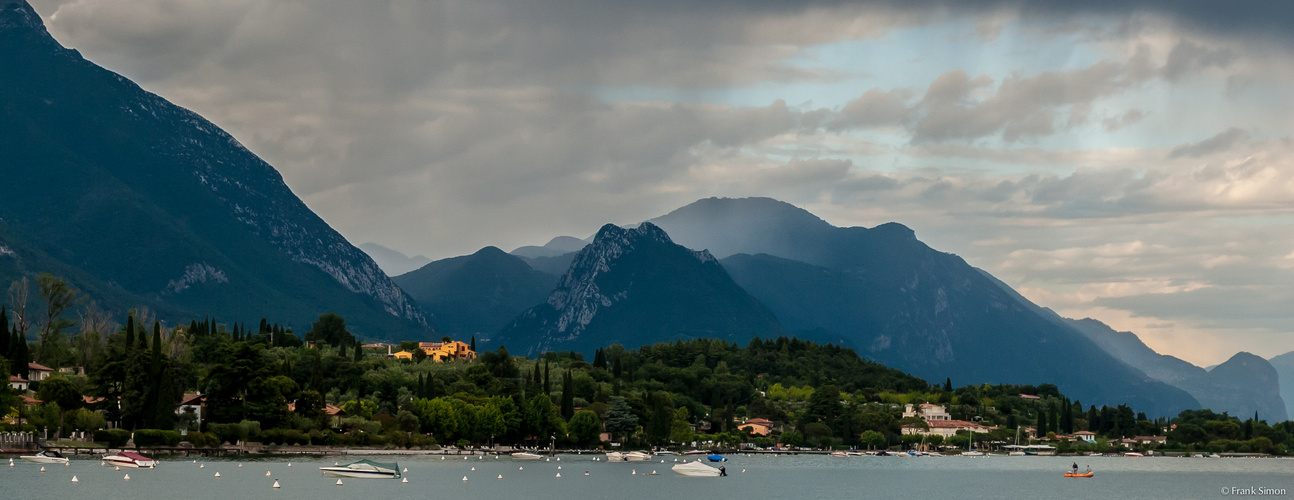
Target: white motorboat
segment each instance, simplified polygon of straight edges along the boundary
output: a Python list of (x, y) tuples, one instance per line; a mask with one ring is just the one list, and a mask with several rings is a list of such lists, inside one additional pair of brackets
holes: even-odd
[(650, 454), (638, 451), (632, 451), (628, 452), (606, 452), (606, 460), (609, 462), (639, 462), (651, 460), (652, 455)]
[(325, 477), (364, 478), (401, 478), (400, 470), (397, 463), (380, 463), (367, 460), (361, 460), (344, 466), (319, 467)]
[(707, 465), (699, 461), (677, 464), (670, 469), (681, 475), (691, 477), (718, 477), (722, 474), (718, 468)]
[(151, 458), (131, 452), (122, 451), (115, 454), (106, 455), (101, 459), (108, 465), (127, 468), (147, 468), (156, 466), (158, 462)]
[(981, 457), (986, 455), (982, 452), (972, 450), (965, 452), (961, 453), (961, 456), (974, 457)]
[(540, 455), (532, 452), (517, 452), (511, 454), (511, 458), (518, 460), (538, 460), (544, 458)]
[(630, 462), (649, 461), (653, 458), (651, 454), (638, 451), (632, 451), (624, 454), (624, 460)]
[(38, 463), (60, 464), (68, 462), (68, 459), (64, 457), (57, 451), (47, 449), (34, 454), (36, 455), (20, 456), (19, 458), (24, 461)]

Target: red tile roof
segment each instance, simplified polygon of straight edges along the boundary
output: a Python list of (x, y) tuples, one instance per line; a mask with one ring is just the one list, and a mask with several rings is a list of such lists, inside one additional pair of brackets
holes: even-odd
[(53, 369), (40, 364), (34, 362), (30, 362), (28, 366), (29, 370), (44, 371), (53, 371)]
[(204, 396), (200, 394), (185, 393), (181, 400), (180, 405), (184, 406), (195, 405), (201, 405), (204, 400)]
[(26, 379), (24, 379), (16, 375), (10, 375), (9, 380), (9, 382), (13, 383), (14, 382), (30, 382)]

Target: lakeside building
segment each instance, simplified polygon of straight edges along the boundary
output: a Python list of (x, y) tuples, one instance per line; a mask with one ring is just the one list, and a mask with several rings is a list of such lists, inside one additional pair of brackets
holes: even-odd
[(1090, 443), (1096, 443), (1096, 433), (1089, 431), (1078, 431), (1074, 433), (1074, 438)]
[(755, 436), (768, 436), (773, 426), (773, 422), (762, 418), (752, 418), (754, 419), (749, 419), (739, 424), (738, 428)]
[(903, 413), (903, 418), (917, 417), (922, 418), (926, 425), (910, 424), (901, 425), (901, 432), (905, 435), (937, 435), (947, 438), (953, 436), (959, 431), (965, 431), (979, 433), (984, 433), (996, 429), (996, 427), (988, 427), (975, 422), (960, 420), (952, 420), (944, 406), (929, 404), (921, 404), (917, 406), (907, 404)]
[(203, 417), (203, 411), (205, 404), (205, 396), (200, 393), (185, 393), (175, 411), (176, 415), (193, 414), (195, 421), (200, 427)]
[(13, 390), (14, 389), (23, 392), (27, 391), (29, 387), (30, 381), (16, 375), (10, 375), (9, 378), (9, 384)]

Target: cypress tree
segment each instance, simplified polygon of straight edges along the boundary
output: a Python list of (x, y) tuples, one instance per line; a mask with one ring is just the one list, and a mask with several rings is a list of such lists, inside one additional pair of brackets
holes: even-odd
[(198, 333), (198, 328), (196, 320), (191, 320), (191, 323), (188, 331), (191, 335), (195, 335), (195, 337)]
[(1049, 429), (1054, 432), (1061, 433), (1062, 431), (1059, 425), (1059, 410), (1053, 402), (1050, 415)]
[(550, 372), (549, 363), (545, 360), (544, 368), (543, 381), (543, 385), (544, 393), (551, 396), (550, 376)]
[(146, 351), (149, 347), (148, 343), (148, 339), (146, 335), (147, 330), (145, 325), (139, 325), (140, 330), (137, 335), (138, 345), (138, 349), (141, 351)]
[(135, 347), (135, 327), (133, 314), (128, 315), (128, 321), (125, 328), (126, 332), (126, 349), (129, 351)]
[(612, 365), (612, 372), (614, 377), (618, 379), (622, 376), (622, 365), (620, 357), (616, 356), (613, 360)]
[(569, 421), (574, 416), (573, 395), (573, 378), (569, 369), (563, 377), (562, 393), (560, 409), (562, 418)]
[(6, 310), (4, 306), (0, 305), (0, 355), (7, 357), (9, 356), (10, 348), (10, 335)]
[(471, 337), (470, 345), (470, 349), (474, 352), (475, 352), (477, 348), (476, 345), (475, 337), (473, 334)]
[(155, 321), (153, 331), (152, 348), (155, 353), (160, 353), (162, 348), (161, 343), (161, 336), (160, 321)]
[(595, 350), (594, 358), (592, 367), (599, 369), (606, 369), (606, 363), (605, 354), (603, 350), (600, 348)]
[(261, 334), (269, 332), (267, 320), (266, 318), (261, 318), (259, 327), (258, 334)]
[(1045, 409), (1040, 410), (1037, 422), (1037, 433), (1040, 439), (1041, 438), (1045, 437), (1048, 432), (1048, 423), (1049, 419), (1047, 414), (1047, 410)]
[(339, 357), (344, 359), (347, 358), (346, 347), (347, 347), (347, 343), (343, 341), (339, 343)]
[(355, 350), (354, 355), (354, 362), (361, 362), (363, 358), (363, 354), (362, 343), (357, 339), (354, 346)]
[(285, 376), (290, 378), (292, 374), (292, 367), (290, 361), (286, 359), (284, 359), (281, 366), (281, 375)]

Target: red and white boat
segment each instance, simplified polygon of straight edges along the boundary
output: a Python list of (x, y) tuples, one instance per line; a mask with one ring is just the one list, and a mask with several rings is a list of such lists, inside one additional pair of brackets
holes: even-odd
[(157, 461), (151, 458), (131, 452), (123, 451), (115, 454), (107, 455), (103, 457), (103, 461), (110, 465), (129, 468), (151, 468), (157, 466)]

